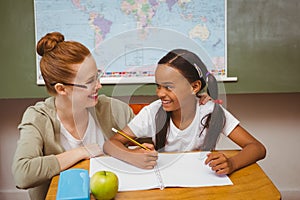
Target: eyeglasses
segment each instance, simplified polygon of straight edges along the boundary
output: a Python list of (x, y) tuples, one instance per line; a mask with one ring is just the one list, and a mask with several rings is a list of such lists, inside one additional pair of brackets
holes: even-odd
[[(60, 82), (61, 84), (69, 86), (77, 87), (87, 89), (94, 87), (99, 79), (101, 74), (101, 70), (98, 70), (97, 73), (94, 78), (90, 79), (86, 84), (82, 84), (70, 83)], [(49, 85), (53, 86), (57, 84), (59, 82), (54, 82), (56, 83), (52, 83)]]

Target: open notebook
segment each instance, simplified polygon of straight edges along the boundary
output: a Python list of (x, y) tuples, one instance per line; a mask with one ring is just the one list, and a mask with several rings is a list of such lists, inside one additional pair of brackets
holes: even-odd
[[(165, 187), (193, 187), (214, 186), (231, 185), (233, 184), (227, 175), (220, 176), (215, 174), (208, 166), (204, 164), (207, 152), (193, 152), (191, 153), (159, 153), (158, 166), (161, 176), (162, 181)], [(154, 170), (144, 170), (136, 167), (114, 158), (112, 157), (105, 156), (101, 157), (93, 158), (90, 161), (90, 168), (89, 173), (90, 177), (97, 171), (107, 170), (116, 173), (119, 179), (119, 191), (145, 190), (147, 189), (160, 188), (161, 183)]]

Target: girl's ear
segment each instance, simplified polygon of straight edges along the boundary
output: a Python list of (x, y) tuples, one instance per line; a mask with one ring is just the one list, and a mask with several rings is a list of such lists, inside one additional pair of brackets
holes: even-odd
[(66, 90), (65, 86), (63, 84), (59, 83), (57, 83), (57, 85), (56, 83), (54, 87), (57, 93), (57, 94), (64, 95), (67, 93)]
[(192, 87), (192, 90), (193, 94), (197, 94), (201, 89), (201, 81), (199, 80), (194, 81), (191, 85)]

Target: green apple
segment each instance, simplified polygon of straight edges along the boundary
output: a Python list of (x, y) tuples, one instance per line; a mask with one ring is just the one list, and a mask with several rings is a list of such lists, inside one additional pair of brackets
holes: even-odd
[(90, 180), (90, 188), (91, 192), (96, 199), (99, 200), (109, 200), (114, 198), (118, 191), (118, 178), (116, 174), (112, 172), (108, 171), (99, 171), (94, 174), (93, 175)]

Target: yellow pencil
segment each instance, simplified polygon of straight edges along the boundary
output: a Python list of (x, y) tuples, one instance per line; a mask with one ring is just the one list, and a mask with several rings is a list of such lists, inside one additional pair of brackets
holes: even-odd
[(149, 151), (151, 150), (145, 146), (141, 144), (135, 140), (129, 137), (129, 136), (122, 132), (114, 128), (112, 128), (112, 131), (116, 133), (118, 133), (132, 142), (137, 145), (146, 150), (150, 150)]

